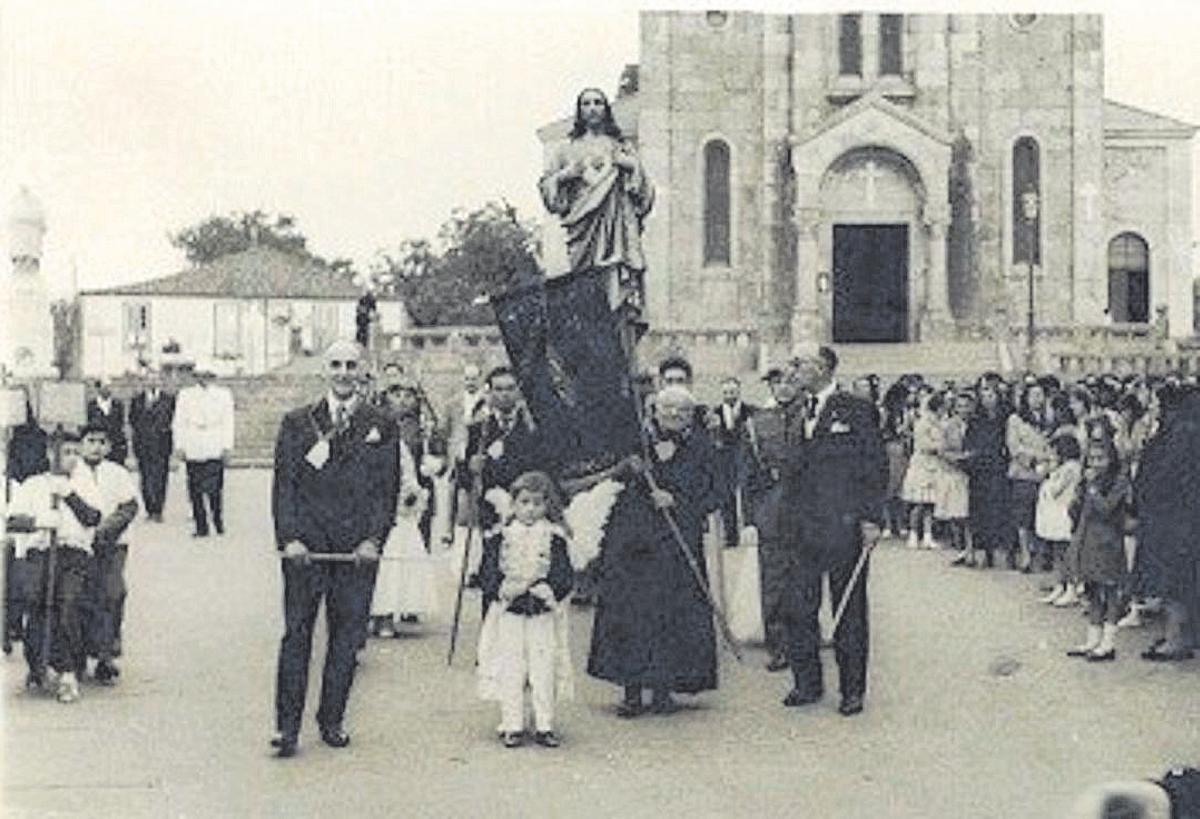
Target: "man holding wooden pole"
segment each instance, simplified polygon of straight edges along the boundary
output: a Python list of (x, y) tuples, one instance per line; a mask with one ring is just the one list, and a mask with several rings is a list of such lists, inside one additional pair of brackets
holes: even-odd
[[(276, 541), (282, 560), (285, 631), (280, 648), (276, 688), (277, 736), (271, 741), (281, 758), (295, 756), (306, 694), (314, 624), (323, 600), (329, 629), (319, 708), (316, 717), (323, 743), (341, 749), (351, 741), (342, 724), (354, 672), (355, 653), (366, 627), (379, 553), (394, 522), (399, 480), (399, 450), (397, 430), (391, 418), (359, 397), (357, 388), (363, 365), (363, 350), (352, 341), (334, 342), (325, 353), (326, 397), (286, 414), (277, 438), (272, 503)], [(309, 560), (309, 555), (348, 555), (350, 561)]]

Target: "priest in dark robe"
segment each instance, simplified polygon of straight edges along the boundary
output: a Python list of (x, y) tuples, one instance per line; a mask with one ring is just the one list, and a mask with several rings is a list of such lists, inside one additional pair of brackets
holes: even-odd
[[(650, 709), (659, 714), (678, 710), (672, 692), (692, 694), (717, 688), (717, 664), (715, 635), (702, 542), (703, 522), (721, 502), (721, 487), (711, 437), (693, 428), (695, 400), (684, 387), (667, 387), (656, 396), (654, 419), (650, 422), (648, 464), (638, 456), (627, 460), (625, 485), (611, 513), (601, 556), (599, 591), (588, 663), (588, 674), (624, 686), (624, 698), (616, 713), (623, 717), (635, 717), (645, 711), (644, 688), (652, 692)], [(677, 542), (662, 512), (666, 509), (678, 524), (684, 543)], [(692, 571), (683, 546), (695, 562), (700, 578)]]

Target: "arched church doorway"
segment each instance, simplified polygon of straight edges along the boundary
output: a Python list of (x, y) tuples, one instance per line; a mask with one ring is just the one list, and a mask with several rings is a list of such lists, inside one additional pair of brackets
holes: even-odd
[(828, 224), (827, 244), (829, 302), (827, 308), (834, 342), (908, 342), (914, 335), (914, 321), (919, 304), (914, 297), (924, 277), (925, 243), (920, 211), (924, 197), (919, 175), (906, 158), (891, 150), (879, 147), (864, 147), (847, 152), (829, 167), (821, 188), (821, 210)]

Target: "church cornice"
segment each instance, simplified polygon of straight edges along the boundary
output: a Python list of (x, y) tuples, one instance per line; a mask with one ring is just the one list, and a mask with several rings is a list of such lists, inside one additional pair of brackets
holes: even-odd
[(863, 96), (826, 118), (806, 133), (792, 136), (793, 147), (800, 147), (839, 127), (865, 115), (872, 110), (877, 111), (934, 141), (948, 147), (952, 145), (954, 139), (949, 133), (919, 117), (908, 110), (887, 100), (880, 92), (874, 92)]
[(1192, 124), (1158, 114), (1127, 104), (1105, 99), (1103, 111), (1103, 131), (1105, 139), (1191, 139), (1200, 128)]

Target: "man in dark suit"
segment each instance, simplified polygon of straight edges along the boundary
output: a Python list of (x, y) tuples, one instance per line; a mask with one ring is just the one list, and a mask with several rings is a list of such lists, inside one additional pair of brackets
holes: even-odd
[(538, 470), (553, 474), (552, 458), (545, 439), (522, 401), (515, 374), (509, 367), (498, 367), (487, 374), (488, 406), (485, 416), (468, 427), (466, 450), (467, 473), (479, 476), (484, 499), (480, 509), (480, 526), (485, 533), (500, 522), (496, 510), (486, 499), (487, 491), (496, 488), (507, 490), (514, 480), (526, 471)]
[(734, 377), (728, 377), (722, 383), (722, 402), (711, 410), (715, 419), (715, 433), (714, 438), (720, 463), (720, 473), (724, 484), (722, 503), (720, 507), (725, 547), (734, 547), (738, 545), (744, 514), (742, 488), (746, 463), (747, 422), (757, 408), (742, 402), (740, 381)]
[(839, 389), (834, 377), (838, 358), (831, 348), (803, 343), (794, 351), (791, 376), (806, 396), (804, 441), (792, 490), (798, 541), (790, 556), (788, 592), (790, 599), (785, 606), (785, 627), (794, 685), (783, 704), (794, 707), (817, 702), (823, 695), (818, 614), (822, 597), (822, 578), (827, 574), (834, 605), (849, 593), (844, 615), (833, 635), (841, 696), (840, 713), (849, 717), (862, 711), (866, 685), (868, 652), (867, 563), (852, 588), (849, 584), (862, 552), (873, 548), (879, 537), (878, 515), (886, 485), (886, 457), (872, 405)]
[[(272, 741), (281, 758), (295, 755), (305, 699), (314, 622), (323, 599), (326, 607), (328, 639), (317, 720), (322, 740), (331, 747), (344, 748), (351, 739), (341, 726), (355, 666), (355, 652), (365, 631), (378, 557), (395, 519), (399, 473), (399, 449), (395, 423), (385, 414), (362, 399), (357, 388), (364, 359), (361, 347), (350, 341), (333, 342), (324, 356), (329, 393), (322, 399), (285, 415), (276, 443), (272, 506), (277, 547), (282, 554), (285, 630), (280, 649), (276, 686), (277, 735)], [(346, 555), (345, 562), (319, 562), (308, 558), (328, 554)]]
[(175, 396), (165, 388), (160, 373), (148, 372), (145, 388), (132, 398), (129, 413), (133, 450), (138, 463), (142, 496), (148, 519), (161, 523), (166, 493), (173, 442), (172, 428), (175, 406)]
[(86, 407), (87, 423), (100, 425), (105, 429), (110, 448), (106, 458), (120, 465), (124, 466), (128, 453), (128, 447), (125, 429), (126, 414), (124, 405), (121, 400), (112, 396), (108, 383), (98, 380), (93, 383), (94, 392)]
[[(487, 498), (493, 488), (507, 491), (516, 478), (527, 471), (536, 470), (555, 475), (554, 460), (547, 441), (522, 402), (516, 375), (510, 368), (501, 366), (492, 370), (485, 379), (488, 388), (487, 407), (482, 417), (468, 427), (465, 454), (467, 469), (459, 477), (461, 487), (472, 493), (475, 481), (479, 484), (478, 526), (484, 535), (503, 522), (497, 510)], [(485, 597), (482, 602), (482, 612), (485, 617), (490, 601)], [(468, 585), (478, 587), (478, 576), (473, 574)]]

